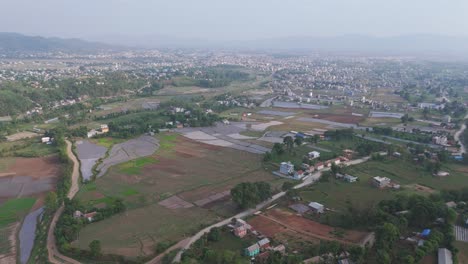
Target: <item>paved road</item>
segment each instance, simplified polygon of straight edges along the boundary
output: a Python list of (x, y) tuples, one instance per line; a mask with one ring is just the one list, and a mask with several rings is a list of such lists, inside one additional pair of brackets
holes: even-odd
[(461, 127), (460, 130), (457, 131), (454, 136), (455, 141), (459, 142), (460, 146), (460, 153), (466, 153), (466, 147), (460, 139), (460, 137), (466, 128), (466, 125), (465, 120), (467, 120), (468, 118), (468, 113), (464, 118), (463, 122), (464, 122)]
[[(60, 253), (57, 248), (54, 233), (55, 227), (58, 220), (64, 209), (64, 205), (62, 204), (59, 209), (55, 212), (48, 231), (47, 243), (48, 255), (48, 259), (50, 263), (57, 264), (67, 263), (76, 264), (80, 264), (80, 262), (65, 256)], [(72, 173), (71, 186), (69, 192), (67, 196), (71, 200), (79, 190), (79, 163), (77, 159), (72, 151), (72, 143), (66, 139), (67, 149), (67, 153), (68, 157), (72, 160), (73, 164), (73, 169)]]
[[(189, 249), (191, 245), (199, 239), (206, 233), (210, 232), (211, 228), (220, 227), (229, 224), (232, 218), (244, 218), (258, 211), (282, 197), (287, 193), (285, 192), (281, 192), (274, 195), (269, 199), (257, 205), (255, 208), (244, 211), (234, 216), (225, 219), (219, 222), (207, 227), (203, 229), (193, 236), (189, 238), (186, 244), (181, 249), (174, 258), (173, 262), (180, 262), (182, 254), (185, 250)], [(302, 182), (294, 187), (294, 189), (298, 189), (312, 184), (317, 181), (320, 177), (322, 172), (330, 170), (330, 168), (326, 168), (321, 171), (310, 175)], [(365, 162), (371, 158), (369, 157), (365, 157), (363, 158), (354, 160), (344, 163), (347, 165), (354, 165)], [(152, 261), (147, 263), (153, 263)]]

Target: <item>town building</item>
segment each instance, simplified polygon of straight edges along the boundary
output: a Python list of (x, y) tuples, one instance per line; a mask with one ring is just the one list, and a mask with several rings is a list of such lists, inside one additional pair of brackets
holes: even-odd
[(287, 162), (282, 162), (280, 165), (280, 173), (287, 175), (292, 174), (294, 171), (294, 165), (289, 161)]

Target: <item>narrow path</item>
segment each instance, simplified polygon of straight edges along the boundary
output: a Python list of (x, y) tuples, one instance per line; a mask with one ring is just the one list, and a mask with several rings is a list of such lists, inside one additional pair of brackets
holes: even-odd
[[(55, 212), (48, 231), (47, 243), (48, 257), (49, 262), (55, 264), (69, 263), (74, 264), (80, 264), (80, 262), (65, 256), (61, 254), (58, 250), (56, 246), (56, 242), (54, 234), (55, 227), (58, 220), (60, 216), (64, 210), (64, 204), (62, 204), (59, 209)], [(71, 179), (71, 186), (69, 192), (67, 196), (71, 200), (79, 190), (79, 163), (76, 157), (72, 151), (72, 143), (66, 139), (67, 149), (67, 153), (68, 157), (72, 160), (73, 164), (73, 169)]]
[[(287, 193), (283, 191), (274, 195), (269, 199), (259, 204), (254, 208), (244, 211), (234, 216), (229, 217), (219, 222), (205, 228), (200, 231), (193, 236), (184, 240), (188, 240), (174, 258), (173, 263), (180, 262), (182, 255), (184, 251), (190, 248), (190, 246), (203, 236), (204, 234), (209, 233), (212, 229), (216, 227), (220, 227), (226, 225), (230, 222), (232, 218), (244, 218), (251, 215), (284, 196)], [(298, 189), (312, 184), (316, 182), (320, 177), (322, 172), (330, 170), (330, 168), (326, 168), (321, 171), (313, 174), (309, 176), (302, 182), (294, 187), (294, 189)], [(365, 162), (370, 159), (370, 156), (358, 159), (347, 162), (344, 163), (347, 165), (354, 165), (359, 164)], [(154, 263), (152, 259), (149, 263)]]
[(460, 139), (460, 137), (463, 133), (466, 128), (466, 124), (465, 122), (468, 118), (468, 114), (467, 114), (462, 121), (463, 123), (460, 129), (454, 134), (454, 138), (460, 145), (460, 153), (462, 154), (466, 153), (466, 147)]

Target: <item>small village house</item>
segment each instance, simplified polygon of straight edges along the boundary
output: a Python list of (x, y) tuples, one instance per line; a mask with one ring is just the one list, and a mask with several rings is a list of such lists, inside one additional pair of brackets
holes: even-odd
[(324, 209), (325, 209), (324, 205), (321, 204), (316, 202), (313, 202), (309, 203), (309, 208), (310, 206), (312, 210), (317, 213), (324, 213)]
[(234, 235), (240, 238), (242, 238), (246, 236), (247, 234), (247, 227), (246, 229), (245, 225), (239, 225), (241, 226), (234, 227), (233, 234), (234, 232)]
[(254, 257), (260, 253), (260, 247), (257, 242), (256, 244), (254, 244), (245, 249), (244, 252), (245, 255), (250, 257)]
[(270, 247), (270, 240), (268, 238), (265, 238), (261, 239), (259, 242), (258, 240), (258, 244), (260, 248), (261, 249), (265, 249), (269, 247)]
[(320, 157), (320, 152), (316, 151), (312, 151), (308, 153), (309, 160), (310, 159), (315, 159)]
[(385, 177), (375, 176), (377, 177), (373, 177), (372, 181), (372, 185), (379, 188), (384, 188), (390, 185), (391, 181), (389, 178)]

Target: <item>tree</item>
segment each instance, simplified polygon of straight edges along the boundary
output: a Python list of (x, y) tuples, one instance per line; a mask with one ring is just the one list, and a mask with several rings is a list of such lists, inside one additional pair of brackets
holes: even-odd
[(89, 244), (89, 248), (91, 252), (92, 256), (97, 257), (101, 255), (101, 244), (99, 240), (94, 240)]
[(428, 107), (424, 107), (423, 112), (422, 113), (424, 118), (427, 119), (428, 117), (429, 112), (430, 112)]
[(45, 199), (45, 205), (47, 209), (51, 211), (55, 211), (58, 207), (57, 195), (56, 193), (52, 191), (53, 192), (48, 192)]
[(283, 140), (284, 145), (286, 145), (286, 147), (289, 153), (291, 153), (292, 150), (294, 146), (294, 141), (292, 137), (290, 136), (286, 136)]
[(276, 143), (273, 145), (272, 152), (274, 154), (280, 155), (284, 153), (283, 145), (280, 144), (280, 143)]
[(295, 184), (291, 182), (284, 182), (282, 186), (282, 190), (285, 191), (287, 191), (293, 188)]
[(301, 146), (303, 142), (303, 138), (301, 137), (297, 137), (294, 139), (294, 143), (298, 146)]
[(216, 227), (212, 228), (210, 232), (209, 232), (207, 237), (208, 241), (212, 241), (214, 242), (219, 241), (221, 235), (220, 228)]
[(271, 152), (267, 151), (264, 155), (263, 160), (264, 162), (268, 162), (271, 161), (272, 157), (272, 156)]
[(261, 202), (271, 197), (271, 187), (269, 183), (263, 182), (256, 182), (254, 183), (246, 182), (238, 184), (231, 190), (231, 194), (233, 201), (237, 204), (242, 208), (247, 208), (252, 207)]

